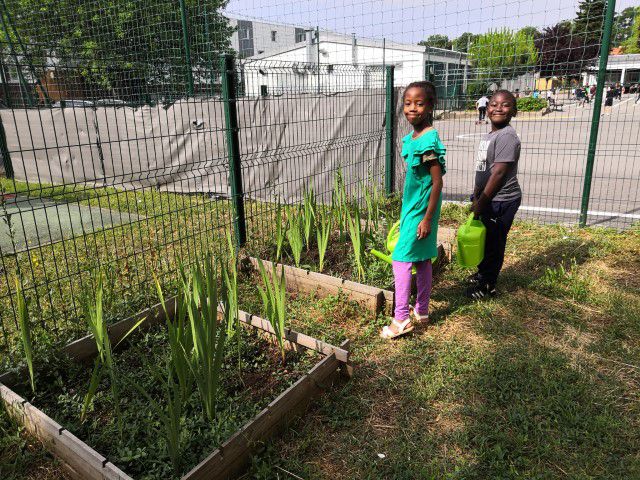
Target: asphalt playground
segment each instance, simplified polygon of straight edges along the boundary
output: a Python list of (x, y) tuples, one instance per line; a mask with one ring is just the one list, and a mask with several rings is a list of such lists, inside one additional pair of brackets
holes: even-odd
[[(522, 146), (518, 176), (523, 190), (523, 201), (519, 214), (519, 218), (534, 218), (547, 223), (554, 222), (575, 224), (579, 218), (592, 117), (592, 104), (581, 106), (565, 98), (559, 98), (557, 103), (563, 103), (563, 111), (555, 111), (544, 116), (522, 115), (511, 122), (521, 138)], [(624, 228), (640, 221), (640, 102), (635, 104), (635, 95), (625, 95), (620, 101), (616, 99), (610, 113), (601, 117), (594, 167), (589, 207), (588, 224)], [(475, 118), (456, 118), (437, 122), (436, 126), (447, 149), (447, 169), (444, 192), (445, 200), (462, 201), (467, 200), (473, 185), (475, 152), (481, 136), (489, 130), (490, 125), (475, 125)]]

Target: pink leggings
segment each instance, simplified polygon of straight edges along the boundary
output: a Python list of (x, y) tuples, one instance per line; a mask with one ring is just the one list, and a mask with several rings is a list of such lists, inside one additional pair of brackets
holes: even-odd
[(409, 318), (409, 301), (411, 293), (412, 273), (412, 266), (415, 266), (417, 275), (417, 298), (415, 308), (417, 314), (422, 315), (427, 315), (429, 306), (430, 295), (432, 286), (432, 265), (431, 260), (424, 261), (415, 263), (394, 261), (392, 263), (395, 281), (395, 319), (399, 321), (403, 321)]

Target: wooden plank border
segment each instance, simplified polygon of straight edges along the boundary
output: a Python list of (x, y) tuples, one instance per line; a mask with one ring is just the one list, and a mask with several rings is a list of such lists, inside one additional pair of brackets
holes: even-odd
[[(221, 479), (232, 478), (243, 470), (253, 453), (268, 439), (286, 427), (293, 419), (304, 411), (313, 398), (321, 393), (339, 373), (351, 377), (353, 369), (349, 359), (349, 340), (338, 347), (287, 328), (284, 336), (289, 345), (315, 351), (325, 357), (293, 385), (275, 399), (257, 416), (242, 427), (220, 447), (187, 474), (183, 479)], [(63, 462), (70, 477), (79, 480), (134, 480), (108, 460), (6, 386), (10, 382), (15, 382), (22, 372), (8, 372), (0, 377), (0, 398), (11, 417), (24, 426), (29, 433), (40, 440), (46, 448)], [(116, 323), (109, 327), (109, 337), (114, 345), (136, 324), (141, 321), (140, 328), (146, 328), (166, 321), (166, 315), (160, 303), (129, 318)], [(82, 362), (93, 358), (97, 353), (94, 338), (88, 335), (66, 345), (63, 349), (74, 361)], [(249, 328), (255, 328), (267, 335), (275, 336), (275, 331), (267, 320), (240, 310), (239, 320)], [(175, 312), (175, 296), (167, 301), (167, 311), (172, 317)]]
[[(292, 292), (311, 293), (317, 293), (321, 298), (331, 295), (336, 295), (343, 292), (351, 299), (359, 303), (372, 313), (377, 314), (383, 312), (388, 315), (392, 315), (396, 295), (393, 291), (380, 288), (296, 267), (266, 260), (262, 260), (265, 270), (272, 272), (275, 265), (278, 271), (284, 268), (287, 289)], [(446, 249), (444, 244), (440, 243), (438, 247), (438, 259), (434, 264), (434, 273), (438, 272), (444, 265), (450, 261), (450, 249)], [(260, 259), (253, 257), (246, 257), (246, 261), (257, 271)]]
[(249, 461), (252, 453), (262, 447), (265, 441), (286, 427), (294, 417), (304, 412), (312, 398), (320, 394), (337, 374), (341, 364), (334, 354), (330, 354), (321, 361), (305, 375), (268, 405), (264, 410), (231, 437), (218, 449), (183, 477), (183, 480), (203, 480), (235, 478), (244, 468)]
[(25, 427), (26, 431), (41, 441), (49, 451), (58, 457), (68, 466), (67, 471), (73, 478), (80, 480), (134, 480), (116, 466), (76, 437), (38, 409), (4, 385), (0, 384), (0, 399), (4, 404), (10, 416)]

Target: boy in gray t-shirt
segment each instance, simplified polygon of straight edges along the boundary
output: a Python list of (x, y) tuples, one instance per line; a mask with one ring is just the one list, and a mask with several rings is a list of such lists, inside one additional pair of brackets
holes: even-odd
[(520, 139), (509, 121), (517, 114), (516, 99), (512, 93), (506, 90), (498, 90), (493, 95), (487, 109), (487, 115), (492, 125), (491, 132), (485, 135), (480, 142), (475, 164), (475, 182), (472, 209), (476, 217), (481, 219), (487, 230), (484, 259), (478, 266), (478, 272), (469, 277), (470, 286), (466, 291), (467, 296), (474, 299), (480, 299), (496, 294), (495, 286), (504, 261), (507, 236), (521, 201), (522, 192), (517, 179), (518, 164), (520, 155)]

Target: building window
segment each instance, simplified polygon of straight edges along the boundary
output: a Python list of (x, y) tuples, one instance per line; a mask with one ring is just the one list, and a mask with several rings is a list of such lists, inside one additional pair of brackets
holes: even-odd
[(295, 43), (300, 43), (305, 41), (306, 40), (306, 36), (305, 31), (303, 28), (295, 28)]
[(275, 31), (271, 31), (271, 41), (274, 42), (276, 41), (277, 31), (273, 30)]

